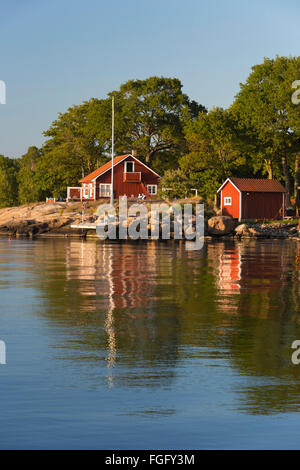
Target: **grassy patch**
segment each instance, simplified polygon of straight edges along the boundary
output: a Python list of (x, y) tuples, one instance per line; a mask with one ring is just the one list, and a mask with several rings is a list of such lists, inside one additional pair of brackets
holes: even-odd
[(238, 223), (242, 224), (246, 224), (249, 226), (259, 224), (270, 224), (275, 225), (275, 224), (279, 225), (294, 224), (298, 224), (299, 219), (298, 218), (294, 218), (292, 219), (287, 219), (281, 220), (283, 219), (277, 220), (242, 220)]

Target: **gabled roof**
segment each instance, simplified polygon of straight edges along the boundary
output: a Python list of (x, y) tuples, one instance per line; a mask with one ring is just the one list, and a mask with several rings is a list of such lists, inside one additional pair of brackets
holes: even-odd
[(229, 180), (239, 191), (243, 192), (247, 191), (252, 192), (277, 192), (281, 193), (286, 192), (285, 188), (277, 180), (269, 179), (263, 179), (245, 178), (241, 178), (231, 177), (226, 180), (218, 190), (219, 192)]
[[(107, 171), (111, 170), (111, 160), (110, 160), (97, 169), (80, 180), (78, 181), (82, 183), (83, 183), (92, 181)], [(153, 173), (159, 177), (161, 176), (158, 174), (142, 162), (131, 154), (126, 154), (114, 157), (114, 167), (122, 161), (126, 159), (128, 157), (132, 157), (132, 158), (140, 163), (148, 169)]]
[[(110, 160), (97, 169), (80, 180), (78, 181), (83, 182), (89, 182), (93, 180), (95, 178), (99, 176), (108, 170), (111, 169), (111, 160)], [(131, 154), (124, 154), (126, 155), (116, 156), (114, 159), (114, 167), (122, 160), (129, 156)]]

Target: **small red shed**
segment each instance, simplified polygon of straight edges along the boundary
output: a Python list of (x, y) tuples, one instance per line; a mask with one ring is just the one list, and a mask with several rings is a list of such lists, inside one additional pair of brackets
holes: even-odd
[(232, 177), (227, 179), (218, 190), (221, 194), (221, 215), (227, 215), (239, 220), (244, 219), (279, 219), (284, 217), (285, 213), (286, 202), (285, 189), (278, 181), (269, 179), (239, 178)]
[[(154, 171), (142, 162), (132, 154), (127, 154), (114, 157), (113, 185), (114, 199), (125, 195), (128, 197), (137, 197), (144, 194), (148, 200), (154, 195), (156, 195), (160, 176)], [(111, 160), (83, 178), (78, 182), (82, 183), (82, 188), (68, 187), (67, 199), (96, 200), (102, 198), (109, 198), (111, 194)]]

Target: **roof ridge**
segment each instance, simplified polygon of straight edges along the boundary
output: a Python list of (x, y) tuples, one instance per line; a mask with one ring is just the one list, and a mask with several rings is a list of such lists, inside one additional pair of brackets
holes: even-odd
[[(106, 171), (111, 167), (111, 159), (110, 159), (98, 168), (84, 177), (85, 178), (80, 179), (79, 182), (89, 182)], [(131, 155), (130, 153), (126, 154), (120, 155), (114, 157), (114, 166), (113, 164), (114, 168), (116, 164), (118, 164), (121, 159)]]
[[(108, 161), (98, 168), (81, 179), (78, 181), (81, 183), (91, 182), (94, 179), (100, 176), (110, 169), (111, 167), (111, 159), (108, 160)], [(159, 175), (152, 169), (140, 160), (135, 156), (130, 153), (119, 155), (118, 155), (114, 157), (114, 167), (119, 163), (126, 158), (130, 156), (134, 159), (136, 160), (147, 168), (153, 173), (155, 173), (159, 178)]]
[(237, 187), (240, 191), (267, 192), (287, 192), (283, 186), (279, 181), (275, 179), (259, 178), (247, 178), (231, 177), (227, 179), (233, 182)]

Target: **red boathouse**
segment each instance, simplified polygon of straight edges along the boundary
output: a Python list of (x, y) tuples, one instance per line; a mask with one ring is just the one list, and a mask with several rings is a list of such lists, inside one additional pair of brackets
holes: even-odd
[[(138, 196), (144, 194), (147, 199), (151, 199), (151, 196), (156, 195), (160, 176), (133, 155), (131, 154), (125, 154), (114, 158), (113, 184), (114, 198), (118, 198), (125, 195), (129, 198)], [(79, 181), (83, 187), (68, 187), (67, 196), (67, 200), (71, 199), (90, 200), (97, 200), (101, 198), (110, 198), (111, 192), (111, 160), (99, 168), (83, 178)]]
[(221, 215), (231, 216), (235, 219), (278, 219), (283, 218), (285, 214), (286, 202), (285, 189), (278, 181), (269, 179), (239, 178), (232, 177), (227, 179), (218, 190), (221, 194)]

